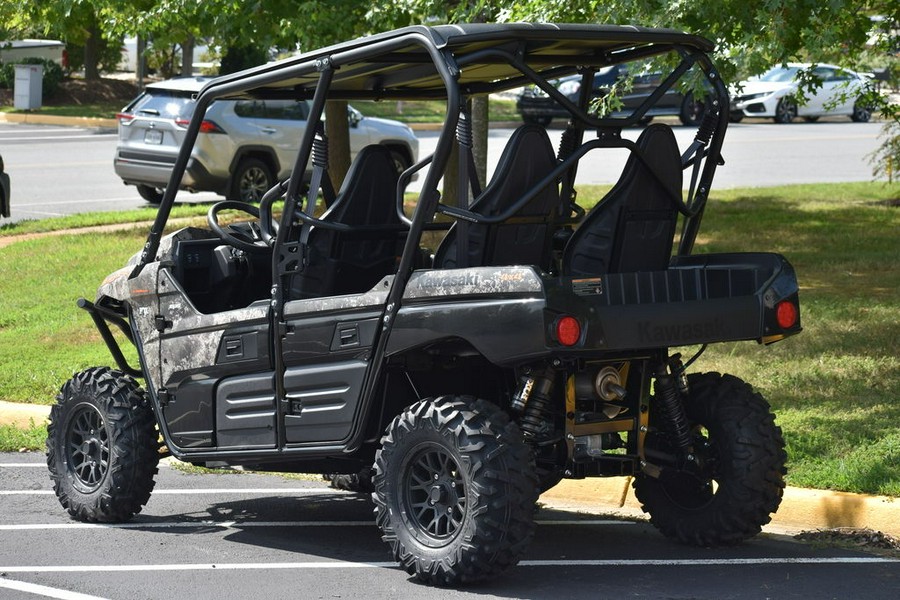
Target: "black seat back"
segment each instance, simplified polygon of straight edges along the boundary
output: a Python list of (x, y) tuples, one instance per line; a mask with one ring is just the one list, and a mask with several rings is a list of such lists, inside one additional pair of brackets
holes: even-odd
[(562, 268), (565, 275), (587, 276), (613, 272), (630, 272), (666, 269), (670, 259), (679, 209), (674, 198), (681, 197), (682, 165), (678, 146), (671, 128), (664, 124), (651, 124), (642, 132), (636, 143), (645, 158), (643, 162), (633, 151), (628, 159), (619, 180), (606, 196), (589, 213), (567, 242), (564, 252)]
[[(401, 242), (400, 222), (395, 207), (398, 174), (388, 148), (377, 144), (364, 147), (355, 159), (334, 202), (320, 218), (325, 221), (359, 227), (370, 227), (367, 231), (344, 232), (313, 226), (308, 236), (309, 258), (308, 265), (293, 278), (291, 298), (296, 299), (366, 292), (385, 276), (394, 272)], [(383, 230), (371, 229), (375, 226), (384, 226)]]
[[(512, 221), (496, 224), (469, 224), (467, 266), (496, 266), (520, 264), (536, 265), (548, 270), (551, 261), (550, 242), (553, 230), (553, 218), (560, 201), (558, 185), (550, 184), (520, 210)], [(551, 143), (544, 128), (536, 125), (523, 125), (513, 133), (502, 154), (490, 183), (469, 208), (476, 213), (491, 216), (502, 213), (551, 172), (557, 163)], [(435, 268), (454, 268), (458, 266), (457, 229), (455, 224), (448, 232), (436, 251), (434, 263)], [(528, 218), (528, 222), (515, 222), (517, 218)]]

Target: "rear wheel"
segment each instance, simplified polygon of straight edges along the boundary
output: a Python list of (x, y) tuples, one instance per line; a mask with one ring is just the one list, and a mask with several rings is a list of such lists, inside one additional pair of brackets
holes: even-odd
[[(767, 402), (746, 383), (733, 376), (708, 373), (689, 376), (690, 393), (683, 403), (692, 429), (693, 445), (699, 463), (665, 465), (659, 478), (642, 475), (634, 479), (635, 495), (651, 518), (651, 523), (665, 535), (687, 544), (706, 546), (735, 544), (757, 534), (779, 506), (783, 493), (786, 455), (781, 430), (775, 423)], [(653, 411), (651, 415), (651, 430), (645, 444), (648, 457), (676, 456), (675, 443)]]
[(858, 102), (854, 105), (853, 112), (851, 115), (851, 119), (855, 122), (867, 122), (870, 120), (872, 111), (870, 107)]
[(702, 100), (695, 100), (693, 94), (689, 93), (684, 96), (679, 115), (680, 120), (684, 125), (693, 126), (699, 125), (702, 122), (706, 112), (706, 103)]
[(136, 186), (140, 196), (149, 203), (155, 205), (159, 205), (162, 201), (165, 189), (147, 185), (140, 184)]
[(118, 371), (103, 367), (89, 369), (77, 374), (64, 384), (51, 411), (46, 444), (48, 466), (55, 493), (63, 507), (77, 520), (94, 522), (118, 522), (127, 520), (140, 511), (152, 492), (159, 456), (159, 445), (154, 416), (146, 398), (134, 379)]
[(271, 169), (264, 161), (256, 158), (244, 158), (239, 163), (233, 175), (230, 193), (228, 199), (249, 203), (258, 203), (262, 197), (274, 184), (274, 180)]
[(377, 522), (396, 559), (407, 572), (428, 583), (443, 585), (486, 579), (516, 564), (532, 538), (534, 530), (533, 507), (537, 497), (537, 482), (530, 450), (523, 441), (519, 429), (496, 405), (469, 397), (446, 396), (421, 401), (408, 408), (389, 425), (376, 458), (373, 497)]

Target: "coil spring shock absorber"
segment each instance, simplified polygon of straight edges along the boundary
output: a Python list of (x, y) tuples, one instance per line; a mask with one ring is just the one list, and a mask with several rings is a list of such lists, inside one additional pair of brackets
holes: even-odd
[(312, 164), (327, 169), (329, 165), (329, 159), (328, 140), (326, 135), (321, 130), (313, 137), (312, 154)]
[(512, 403), (513, 409), (521, 412), (520, 426), (526, 439), (537, 443), (549, 441), (554, 431), (552, 403), (552, 390), (554, 382), (554, 374), (550, 369), (528, 375), (522, 378), (520, 387)]
[(676, 354), (666, 363), (661, 364), (657, 372), (655, 387), (657, 391), (656, 395), (663, 417), (671, 430), (678, 448), (683, 451), (688, 460), (694, 460), (694, 452), (690, 427), (684, 406), (679, 392), (686, 391), (686, 386), (680, 379), (683, 372), (680, 356)]

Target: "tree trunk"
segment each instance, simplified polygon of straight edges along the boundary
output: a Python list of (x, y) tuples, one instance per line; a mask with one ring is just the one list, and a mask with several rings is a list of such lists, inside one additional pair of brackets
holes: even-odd
[(193, 76), (193, 57), (195, 42), (194, 36), (189, 34), (182, 44), (182, 56), (181, 75), (186, 77)]
[(96, 81), (100, 79), (100, 75), (98, 66), (101, 41), (101, 31), (95, 14), (92, 10), (88, 20), (87, 35), (84, 46), (84, 68), (85, 80), (92, 81)]
[(335, 189), (339, 189), (349, 168), (350, 162), (350, 145), (349, 138), (348, 105), (346, 101), (336, 101), (328, 100), (325, 107), (326, 129), (329, 145), (329, 176)]
[(487, 154), (489, 119), (489, 99), (487, 95), (480, 95), (472, 98), (473, 155), (479, 182), (483, 190), (487, 182)]

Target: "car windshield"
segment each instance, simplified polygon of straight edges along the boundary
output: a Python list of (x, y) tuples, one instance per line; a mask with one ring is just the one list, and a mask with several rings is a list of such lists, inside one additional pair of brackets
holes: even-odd
[(759, 77), (759, 81), (774, 82), (789, 82), (794, 80), (799, 69), (796, 67), (791, 67), (787, 68), (783, 67), (776, 67), (771, 69)]

